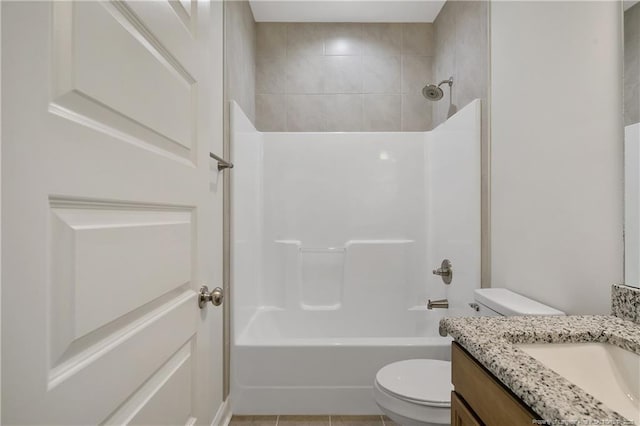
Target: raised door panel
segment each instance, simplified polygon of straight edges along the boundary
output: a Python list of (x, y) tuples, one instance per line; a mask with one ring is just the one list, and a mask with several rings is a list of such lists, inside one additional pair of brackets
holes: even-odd
[[(191, 353), (194, 344), (197, 321), (197, 313), (193, 308), (196, 303), (196, 298), (192, 291), (186, 291), (176, 295), (150, 312), (92, 345), (88, 345), (72, 357), (52, 371), (49, 378), (45, 405), (39, 408), (46, 410), (46, 420), (52, 424), (100, 424), (118, 412), (118, 407), (134, 398), (137, 390), (156, 377), (164, 375), (162, 368), (181, 347), (187, 346)], [(179, 392), (187, 392), (191, 389), (187, 388)], [(174, 371), (169, 370), (168, 374), (173, 375)]]
[(50, 348), (51, 366), (55, 368), (88, 344), (108, 338), (111, 328), (122, 329), (151, 308), (150, 302), (163, 300), (170, 291), (180, 290), (185, 291), (192, 280), (193, 255), (192, 248), (196, 242), (191, 210), (187, 209), (119, 203), (103, 204), (96, 202), (51, 199), (51, 234), (50, 239), (51, 285), (49, 293)]
[(125, 2), (58, 2), (53, 4), (53, 99), (50, 110), (55, 113), (163, 154), (177, 157), (191, 162), (195, 161), (196, 140), (197, 91), (196, 44), (168, 3), (153, 2), (146, 8), (156, 11), (164, 4), (172, 16), (162, 13), (164, 19), (155, 24), (157, 31), (164, 27), (171, 28), (167, 20), (181, 28), (171, 31), (183, 37), (162, 36), (167, 40), (164, 44)]
[(73, 313), (76, 339), (104, 325), (173, 289), (186, 284), (191, 280), (192, 256), (192, 214), (190, 210), (169, 209), (165, 210), (148, 210), (140, 205), (116, 205), (100, 208), (89, 208), (91, 203), (57, 205), (53, 200), (52, 217), (52, 243), (53, 293), (60, 292), (65, 284), (73, 289), (68, 299), (74, 300)]
[(135, 424), (146, 425), (172, 425), (187, 424), (191, 418), (192, 382), (191, 370), (193, 363), (193, 359), (190, 345), (185, 345), (142, 386), (135, 393), (102, 424), (109, 425)]

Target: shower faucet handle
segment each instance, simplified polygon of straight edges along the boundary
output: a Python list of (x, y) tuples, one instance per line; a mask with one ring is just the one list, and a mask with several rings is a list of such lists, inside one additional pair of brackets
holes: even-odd
[(444, 259), (441, 264), (440, 268), (434, 269), (432, 274), (441, 276), (444, 283), (448, 285), (452, 282), (452, 277), (453, 273), (451, 260), (447, 259)]

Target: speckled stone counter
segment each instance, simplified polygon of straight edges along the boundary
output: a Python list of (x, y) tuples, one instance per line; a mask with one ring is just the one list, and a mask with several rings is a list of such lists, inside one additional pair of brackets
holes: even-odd
[(441, 334), (448, 333), (477, 360), (542, 418), (548, 421), (566, 421), (593, 425), (595, 420), (611, 422), (605, 424), (631, 424), (625, 418), (608, 408), (588, 394), (516, 347), (516, 343), (579, 343), (590, 342), (609, 343), (640, 354), (640, 325), (614, 316), (572, 316), (526, 317), (491, 317), (445, 318), (440, 321)]
[(612, 315), (638, 323), (640, 323), (640, 288), (638, 288), (617, 284), (612, 286), (611, 297), (611, 309)]

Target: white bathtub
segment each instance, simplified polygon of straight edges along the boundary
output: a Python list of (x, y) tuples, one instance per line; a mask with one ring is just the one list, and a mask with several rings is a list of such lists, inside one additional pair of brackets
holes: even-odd
[(233, 412), (237, 414), (380, 414), (372, 396), (372, 386), (376, 372), (383, 366), (391, 362), (415, 358), (428, 358), (449, 360), (451, 339), (438, 336), (438, 321), (448, 310), (411, 310), (388, 312), (364, 309), (355, 316), (343, 311), (289, 311), (274, 309), (266, 309), (258, 312), (239, 336), (233, 349), (233, 376), (232, 402)]

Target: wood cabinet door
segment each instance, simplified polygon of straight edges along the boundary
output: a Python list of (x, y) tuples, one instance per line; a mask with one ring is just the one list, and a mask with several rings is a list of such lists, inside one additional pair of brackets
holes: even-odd
[(458, 395), (454, 392), (452, 392), (451, 397), (451, 426), (482, 426), (482, 423), (479, 421), (471, 410)]

